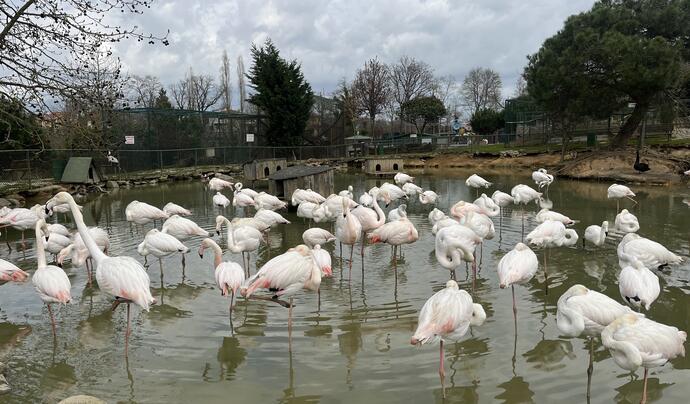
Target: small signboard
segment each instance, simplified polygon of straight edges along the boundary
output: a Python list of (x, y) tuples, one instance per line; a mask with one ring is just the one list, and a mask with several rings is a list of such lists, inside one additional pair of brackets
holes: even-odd
[(246, 136), (246, 142), (250, 143), (253, 142), (254, 142), (254, 134), (252, 133), (247, 133)]
[(432, 139), (430, 138), (422, 138), (421, 140), (421, 144), (430, 144), (432, 143)]
[(135, 144), (134, 137), (135, 136), (125, 136), (125, 144), (127, 144), (131, 145)]

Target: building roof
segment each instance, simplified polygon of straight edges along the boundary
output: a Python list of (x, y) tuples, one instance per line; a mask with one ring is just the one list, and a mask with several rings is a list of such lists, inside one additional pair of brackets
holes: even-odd
[[(100, 177), (98, 172), (91, 157), (71, 157), (67, 163), (62, 175), (61, 182), (66, 183), (87, 183), (100, 182)], [(93, 171), (89, 172), (92, 167)]]
[(371, 140), (372, 138), (372, 137), (361, 135), (353, 135), (355, 136), (346, 137), (345, 140)]
[(320, 166), (306, 166), (303, 165), (299, 166), (294, 166), (283, 169), (272, 174), (267, 177), (271, 180), (283, 180), (295, 178), (317, 174), (321, 173), (326, 172), (333, 169), (332, 167), (322, 165)]

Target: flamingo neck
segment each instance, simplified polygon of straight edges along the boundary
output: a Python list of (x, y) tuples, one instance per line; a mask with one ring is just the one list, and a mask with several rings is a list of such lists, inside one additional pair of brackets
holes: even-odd
[(83, 216), (73, 198), (69, 198), (67, 202), (69, 206), (81, 237), (92, 258), (93, 258), (98, 266), (98, 263), (107, 257), (100, 249), (92, 237), (87, 227), (84, 222)]
[(385, 224), (386, 218), (386, 217), (383, 211), (380, 207), (379, 205), (376, 197), (374, 197), (373, 200), (373, 206), (375, 211), (377, 215), (377, 220), (375, 224), (377, 228)]
[(222, 250), (220, 246), (217, 243), (213, 242), (210, 247), (213, 249), (214, 253), (214, 268), (218, 268), (222, 262)]
[(44, 237), (45, 237), (40, 225), (40, 221), (36, 223), (35, 231), (36, 243), (36, 247), (37, 267), (40, 268), (46, 267), (47, 265), (44, 248)]

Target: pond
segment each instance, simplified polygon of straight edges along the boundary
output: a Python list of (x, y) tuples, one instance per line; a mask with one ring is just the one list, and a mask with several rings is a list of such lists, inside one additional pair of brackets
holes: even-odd
[[(338, 246), (327, 246), (334, 256), (334, 277), (322, 281), (320, 309), (315, 293), (298, 293), (293, 314), (292, 349), (288, 350), (287, 309), (268, 302), (239, 300), (233, 314), (234, 336), (230, 329), (227, 301), (215, 286), (210, 253), (202, 261), (196, 253), (200, 238), (186, 243), (190, 248), (183, 280), (179, 256), (164, 259), (165, 277), (161, 286), (157, 262), (149, 269), (153, 294), (160, 301), (147, 313), (135, 308), (128, 360), (124, 357), (125, 310), (110, 311), (111, 301), (95, 287), (89, 287), (84, 269), (64, 266), (72, 283), (73, 303), (57, 309), (58, 337), (54, 345), (47, 311), (30, 283), (0, 285), (0, 361), (8, 363), (7, 377), (13, 389), (1, 402), (53, 402), (72, 395), (88, 394), (113, 402), (159, 403), (164, 402), (307, 402), (418, 403), (442, 401), (438, 372), (438, 346), (410, 346), (420, 308), (431, 295), (443, 287), (450, 274), (435, 261), (433, 236), (427, 217), (430, 208), (415, 201), (408, 203), (408, 215), (419, 231), (420, 241), (403, 249), (404, 258), (399, 261), (396, 287), (389, 245), (366, 246), (364, 261), (355, 253), (351, 282), (347, 278), (347, 264), (341, 274)], [(526, 287), (517, 286), (518, 328), (514, 333), (510, 289), (500, 290), (495, 269), (498, 260), (520, 240), (521, 209), (504, 209), (499, 236), (484, 243), (475, 291), (464, 270), (457, 271), (460, 284), (486, 309), (487, 322), (472, 329), (460, 343), (445, 345), (447, 402), (585, 403), (588, 357), (585, 339), (562, 337), (556, 326), (556, 300), (570, 286), (578, 282), (620, 301), (616, 278), (618, 270), (616, 246), (621, 237), (611, 234), (603, 248), (551, 248), (549, 255), (549, 294), (544, 294), (542, 269)], [(85, 222), (109, 228), (112, 254), (138, 256), (135, 248), (151, 225), (131, 230), (124, 217), (124, 207), (134, 199), (161, 207), (170, 200), (193, 210), (192, 219), (210, 231), (215, 225), (211, 194), (195, 181), (121, 190), (84, 202)], [(685, 187), (634, 188), (639, 204), (622, 203), (640, 218), (640, 234), (657, 241), (681, 256), (688, 257), (688, 206), (682, 202), (689, 192)], [(585, 226), (615, 219), (616, 203), (606, 199), (607, 184), (556, 179), (549, 192), (555, 210), (579, 221), (574, 227), (582, 237)], [(642, 391), (642, 370), (633, 375), (621, 370), (597, 340), (591, 403), (638, 402)], [(663, 271), (661, 294), (647, 315), (656, 321), (690, 330), (687, 262)], [(686, 402), (690, 389), (688, 385), (690, 358), (679, 358), (649, 374), (649, 402)], [(475, 200), (475, 191), (466, 187), (463, 180), (471, 173), (435, 173), (418, 177), (417, 184), (440, 193), (439, 208), (445, 211), (458, 200)], [(270, 251), (263, 247), (251, 256), (252, 267), (298, 244), (308, 224), (291, 212), (285, 214), (292, 224), (276, 227), (270, 234)], [(18, 252), (16, 239), (11, 253), (0, 243), (0, 255), (33, 274), (36, 263), (32, 236), (27, 250)], [(357, 196), (380, 181), (357, 175), (336, 175), (337, 190), (353, 185)], [(528, 173), (483, 176), (507, 193), (517, 183), (533, 184)], [(527, 229), (534, 228), (535, 204), (528, 206)], [(241, 262), (239, 256), (226, 252), (224, 258)]]

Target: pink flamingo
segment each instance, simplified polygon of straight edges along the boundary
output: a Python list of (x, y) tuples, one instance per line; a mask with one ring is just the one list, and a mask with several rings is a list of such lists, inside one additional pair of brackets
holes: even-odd
[[(349, 279), (351, 279), (352, 259), (353, 255), (354, 245), (358, 240), (362, 231), (362, 226), (356, 216), (351, 212), (348, 201), (352, 201), (348, 198), (341, 198), (342, 208), (342, 215), (337, 216), (335, 236), (343, 244), (350, 245), (351, 249), (349, 267)], [(341, 249), (341, 261), (342, 259), (342, 247)]]
[(444, 340), (458, 341), (466, 334), (470, 326), (481, 326), (487, 317), (482, 305), (473, 303), (472, 297), (464, 290), (460, 290), (455, 280), (448, 280), (445, 288), (439, 291), (427, 300), (420, 311), (417, 329), (409, 342), (413, 345), (422, 345), (428, 343), (440, 342), (440, 359), (439, 374), (441, 382), (443, 396), (445, 399), (445, 385), (444, 352), (443, 346)]
[(22, 282), (27, 280), (29, 276), (28, 274), (13, 264), (0, 258), (0, 285), (9, 282)]
[(522, 243), (518, 243), (512, 250), (502, 257), (498, 264), (497, 269), (500, 289), (504, 289), (510, 285), (512, 292), (514, 320), (517, 321), (517, 309), (515, 299), (514, 284), (525, 284), (531, 280), (535, 274), (538, 268), (538, 259), (535, 253), (526, 245)]
[(419, 237), (417, 230), (407, 217), (403, 215), (400, 219), (386, 223), (375, 230), (369, 235), (369, 240), (373, 243), (383, 242), (392, 245), (394, 248), (393, 256), (394, 266), (397, 272), (397, 261), (396, 256), (398, 247), (404, 244), (410, 244), (416, 242)]
[(47, 233), (42, 230), (46, 228), (45, 220), (41, 219), (35, 223), (37, 269), (32, 278), (32, 282), (42, 301), (46, 304), (50, 317), (53, 335), (56, 339), (56, 326), (54, 316), (50, 305), (54, 303), (66, 304), (71, 301), (71, 284), (68, 277), (62, 269), (53, 265), (47, 265), (43, 243), (40, 238), (46, 237)]
[(128, 342), (130, 331), (130, 303), (135, 303), (144, 310), (148, 311), (151, 304), (156, 302), (152, 295), (149, 287), (150, 283), (149, 277), (142, 265), (132, 257), (126, 256), (109, 257), (97, 245), (84, 222), (83, 217), (71, 195), (66, 192), (60, 192), (47, 202), (46, 211), (50, 212), (54, 204), (68, 203), (70, 207), (80, 235), (96, 264), (96, 278), (100, 288), (104, 292), (116, 298), (112, 308), (114, 310), (121, 303), (127, 303), (127, 326), (125, 336), (125, 357), (128, 357)]
[(374, 230), (382, 226), (386, 221), (386, 215), (380, 207), (377, 199), (382, 198), (386, 204), (389, 204), (391, 200), (386, 191), (375, 190), (372, 194), (373, 198), (373, 209), (359, 205), (350, 211), (357, 219), (360, 222), (362, 234), (361, 239), (361, 255), (363, 260), (364, 254), (364, 248), (366, 239), (365, 234)]

